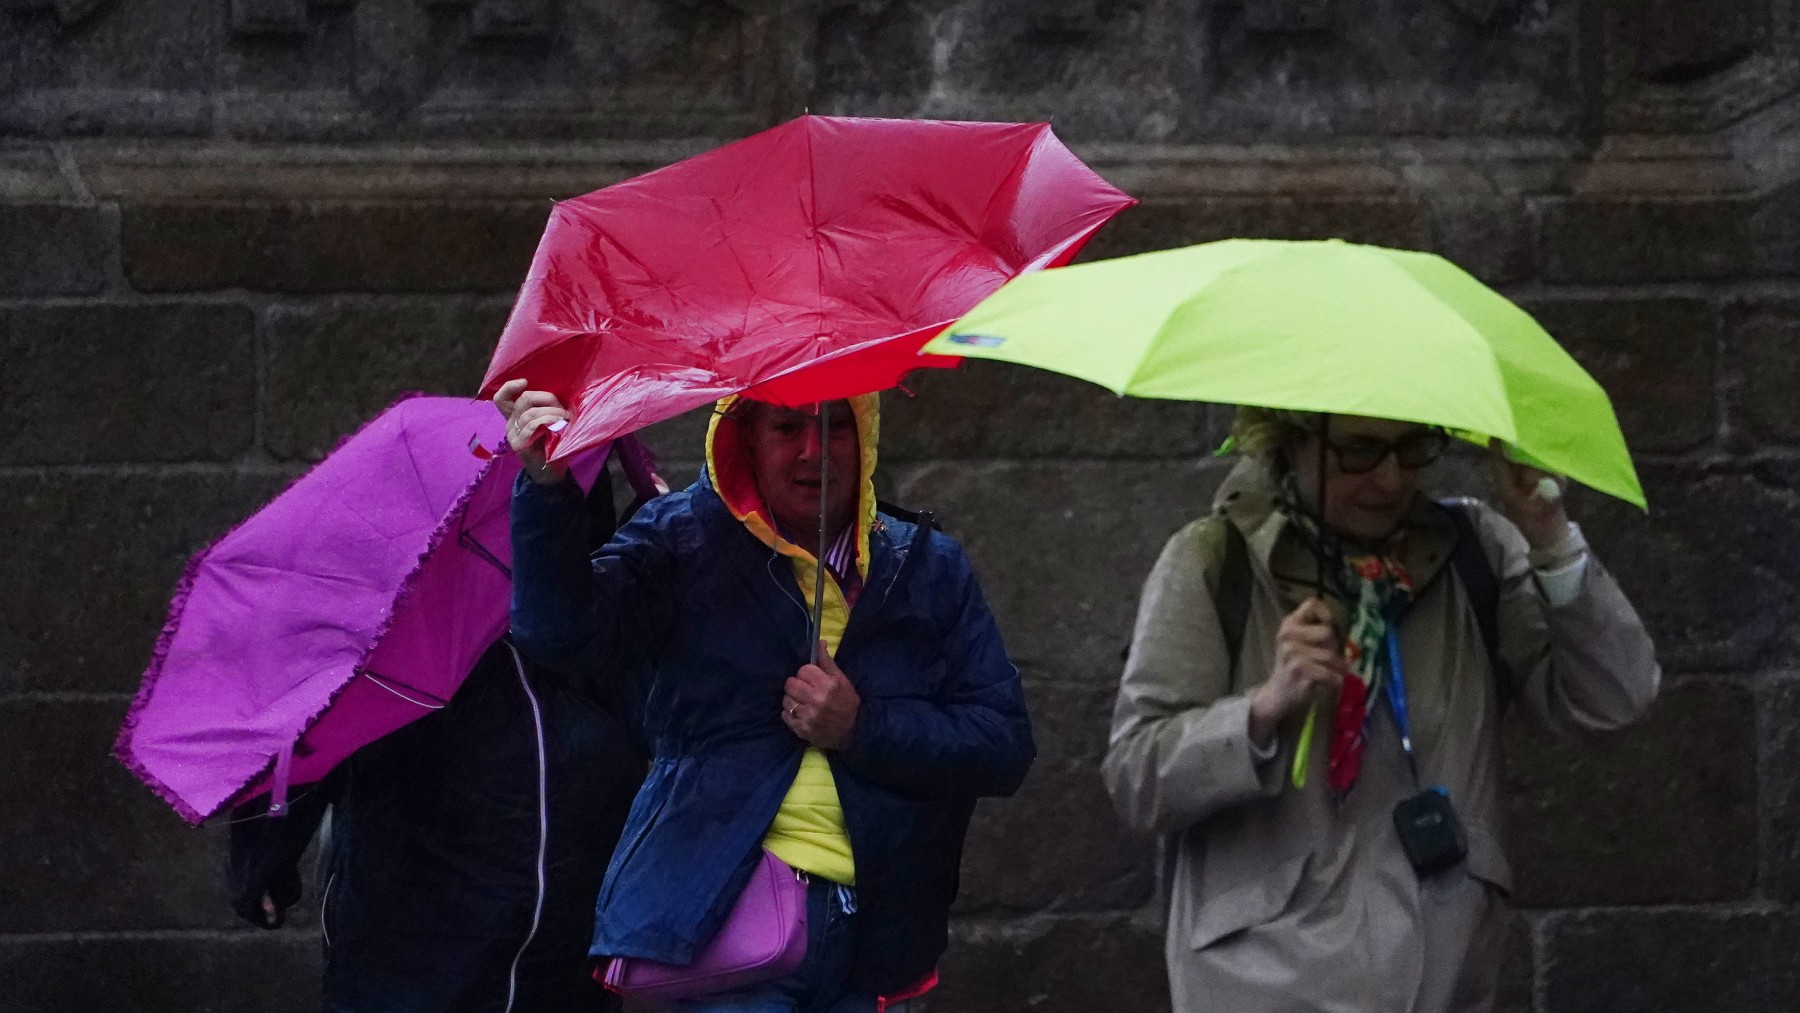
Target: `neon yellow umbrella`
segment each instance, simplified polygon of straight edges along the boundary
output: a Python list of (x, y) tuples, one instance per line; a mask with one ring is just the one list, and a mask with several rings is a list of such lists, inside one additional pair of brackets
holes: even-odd
[(1448, 261), (1435, 255), (1329, 241), (1231, 240), (1051, 270), (1010, 281), (931, 342), (922, 351), (1020, 363), (1080, 377), (1125, 395), (1389, 418), (1442, 426), (1473, 442), (1505, 441), (1515, 459), (1571, 478), (1642, 508), (1646, 501), (1610, 402), (1601, 387), (1527, 313)]

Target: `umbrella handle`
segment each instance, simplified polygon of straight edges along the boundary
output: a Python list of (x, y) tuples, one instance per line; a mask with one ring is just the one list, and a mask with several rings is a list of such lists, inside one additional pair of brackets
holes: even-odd
[(1309, 706), (1307, 716), (1298, 739), (1290, 772), (1292, 785), (1297, 789), (1304, 789), (1307, 779), (1307, 766), (1314, 737), (1318, 707), (1315, 699)]
[(669, 491), (656, 473), (656, 461), (654, 453), (634, 434), (619, 437), (614, 443), (614, 448), (626, 477), (638, 499), (646, 501)]
[[(1325, 551), (1327, 522), (1327, 485), (1328, 479), (1327, 462), (1329, 438), (1330, 414), (1321, 412), (1319, 416), (1319, 449), (1317, 461), (1316, 510), (1320, 532), (1317, 542), (1316, 565), (1316, 591), (1321, 601), (1327, 600)], [(1298, 774), (1297, 787), (1303, 782), (1304, 774)]]
[(293, 743), (288, 743), (275, 756), (273, 777), (270, 800), (266, 814), (271, 818), (285, 817), (288, 812), (288, 794), (291, 772), (291, 766), (294, 750)]

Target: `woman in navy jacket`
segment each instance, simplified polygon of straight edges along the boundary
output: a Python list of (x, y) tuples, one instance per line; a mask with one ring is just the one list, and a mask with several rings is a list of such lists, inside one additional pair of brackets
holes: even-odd
[[(708, 468), (692, 487), (650, 501), (606, 546), (588, 558), (579, 489), (541, 455), (536, 429), (568, 414), (554, 397), (513, 382), (496, 397), (526, 467), (513, 496), (514, 638), (533, 659), (604, 692), (621, 671), (635, 673), (639, 713), (654, 759), (598, 898), (592, 953), (686, 964), (711, 940), (766, 848), (812, 876), (808, 964), (792, 978), (684, 1010), (872, 1010), (933, 980), (957, 887), (961, 850), (975, 799), (1015, 791), (1035, 756), (1021, 686), (961, 547), (930, 525), (878, 510), (871, 489), (879, 420), (874, 396), (830, 405), (840, 437), (821, 447), (815, 416), (764, 404), (722, 405), (708, 434)], [(829, 452), (835, 493), (828, 504), (824, 644), (809, 644), (808, 607), (815, 589), (820, 460)]]

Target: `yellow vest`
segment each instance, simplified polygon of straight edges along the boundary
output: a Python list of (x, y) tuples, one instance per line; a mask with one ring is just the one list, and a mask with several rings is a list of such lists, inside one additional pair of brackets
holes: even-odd
[[(772, 853), (792, 867), (837, 883), (855, 884), (854, 859), (829, 761), (821, 750), (810, 746), (804, 753), (798, 773), (773, 820), (763, 844)], [(821, 636), (834, 656), (847, 622), (848, 610), (841, 588), (828, 570), (825, 581), (825, 601), (821, 622)], [(809, 558), (790, 557), (796, 576), (810, 602), (816, 577), (816, 564)]]

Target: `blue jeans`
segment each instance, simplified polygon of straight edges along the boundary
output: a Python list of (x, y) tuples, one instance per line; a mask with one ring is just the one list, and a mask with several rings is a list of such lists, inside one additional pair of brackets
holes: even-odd
[[(807, 949), (802, 965), (792, 974), (731, 992), (677, 1002), (670, 1013), (875, 1013), (878, 999), (874, 994), (845, 992), (845, 981), (856, 938), (854, 890), (814, 876), (807, 891), (808, 923)], [(906, 1002), (887, 1006), (889, 1013), (905, 1013)]]

